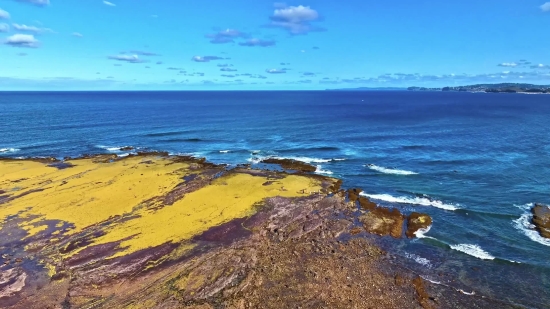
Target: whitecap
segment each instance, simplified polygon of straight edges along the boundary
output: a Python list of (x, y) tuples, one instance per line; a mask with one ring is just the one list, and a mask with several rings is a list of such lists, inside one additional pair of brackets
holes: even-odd
[(418, 239), (424, 239), (422, 238), (437, 240), (436, 238), (429, 236), (426, 235), (430, 230), (432, 226), (431, 224), (430, 226), (429, 226), (425, 228), (418, 229), (414, 234)]
[(323, 170), (321, 165), (317, 165), (316, 168), (317, 168), (315, 172), (315, 173), (322, 174), (332, 175), (334, 173), (331, 171), (327, 170)]
[(344, 158), (336, 158), (332, 159), (332, 161), (345, 161), (348, 159)]
[(453, 249), (484, 260), (494, 260), (495, 258), (494, 256), (482, 249), (479, 245), (465, 244), (459, 244), (457, 245), (450, 245), (451, 249)]
[(229, 150), (221, 150), (218, 152), (223, 153), (228, 153), (231, 151)]
[(14, 148), (1, 148), (0, 151), (0, 153), (14, 153), (20, 151), (20, 149)]
[(439, 281), (433, 280), (427, 277), (428, 276), (420, 275), (421, 278), (427, 281), (437, 285), (439, 285), (442, 283)]
[(520, 231), (524, 233), (527, 237), (536, 242), (546, 246), (550, 246), (550, 239), (544, 238), (535, 230), (535, 226), (531, 223), (532, 217), (532, 213), (525, 213), (519, 218), (513, 221), (515, 228)]
[(109, 146), (97, 145), (97, 147), (111, 152), (117, 152), (115, 153), (122, 152), (120, 149), (128, 146), (121, 146), (117, 147)]
[(431, 263), (430, 260), (427, 259), (411, 253), (405, 253), (405, 256), (408, 258), (413, 260), (419, 264), (423, 265), (427, 267), (431, 267)]
[(309, 158), (311, 157), (275, 157), (278, 159), (290, 159), (303, 162), (306, 163), (327, 163), (331, 161), (331, 159)]
[(446, 204), (439, 200), (436, 200), (424, 197), (395, 197), (391, 195), (387, 194), (371, 194), (361, 193), (361, 195), (371, 198), (371, 199), (380, 200), (393, 203), (409, 204), (416, 205), (427, 206), (431, 206), (442, 209), (447, 210), (453, 211), (459, 209), (456, 205)]
[(392, 169), (379, 166), (372, 164), (366, 165), (369, 169), (377, 171), (381, 173), (387, 174), (400, 175), (417, 175), (418, 173), (410, 171), (397, 169)]
[(469, 292), (467, 292), (461, 289), (456, 290), (463, 294), (468, 295), (470, 296), (475, 295), (475, 291)]
[(525, 204), (514, 204), (514, 206), (520, 209), (525, 210), (529, 210), (529, 211), (534, 207), (534, 203), (527, 203)]

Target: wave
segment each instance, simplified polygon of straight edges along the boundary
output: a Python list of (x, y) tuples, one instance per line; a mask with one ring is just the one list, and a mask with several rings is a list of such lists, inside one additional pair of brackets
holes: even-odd
[(422, 238), (437, 240), (436, 238), (429, 236), (426, 235), (430, 230), (432, 226), (432, 225), (429, 226), (425, 228), (422, 228), (413, 233), (419, 239), (424, 239)]
[(536, 242), (546, 246), (550, 246), (550, 239), (544, 238), (535, 230), (535, 226), (531, 223), (532, 217), (533, 217), (531, 213), (525, 213), (519, 218), (513, 221), (514, 227), (518, 230), (524, 233), (527, 237)]
[(158, 140), (159, 142), (172, 143), (191, 142), (201, 142), (205, 141), (205, 140), (198, 138), (175, 138), (171, 139), (166, 139)]
[(334, 159), (322, 159), (318, 158), (302, 157), (289, 157), (271, 156), (261, 157), (263, 156), (259, 156), (255, 157), (252, 157), (246, 160), (249, 162), (254, 163), (252, 164), (257, 164), (264, 160), (269, 158), (274, 159), (280, 159), (278, 160), (289, 159), (299, 161), (310, 164), (313, 163), (327, 163), (332, 161)]
[(229, 150), (220, 150), (219, 153), (228, 153), (231, 151)]
[(311, 147), (297, 148), (277, 149), (274, 151), (281, 153), (298, 153), (308, 151), (338, 151), (341, 149), (337, 147), (324, 146), (320, 146), (318, 147)]
[(321, 165), (316, 165), (317, 169), (316, 169), (315, 173), (322, 174), (331, 175), (334, 173), (331, 171), (327, 170), (323, 170)]
[(451, 204), (446, 204), (439, 200), (432, 199), (428, 197), (395, 197), (391, 195), (387, 194), (371, 194), (361, 193), (359, 194), (372, 199), (395, 203), (405, 204), (427, 206), (431, 206), (442, 209), (452, 211), (456, 210), (461, 208)]
[(126, 152), (120, 149), (127, 147), (132, 147), (130, 146), (109, 146), (97, 145), (96, 147), (106, 150), (110, 152), (119, 153)]
[(404, 175), (417, 175), (418, 173), (410, 171), (405, 170), (393, 169), (383, 167), (372, 164), (369, 164), (365, 166), (369, 168), (369, 169), (377, 171), (385, 174)]
[(493, 260), (496, 258), (490, 254), (482, 249), (481, 247), (477, 245), (467, 244), (459, 244), (457, 245), (450, 245), (450, 248), (467, 254), (484, 260)]
[(417, 263), (430, 268), (431, 267), (431, 263), (430, 260), (427, 259), (411, 253), (405, 253), (405, 257), (406, 257), (413, 260)]
[(14, 148), (1, 148), (0, 151), (0, 153), (14, 153), (20, 151), (20, 149)]

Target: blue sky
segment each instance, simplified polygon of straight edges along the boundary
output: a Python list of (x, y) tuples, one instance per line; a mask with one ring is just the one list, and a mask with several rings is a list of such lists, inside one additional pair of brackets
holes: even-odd
[(550, 41), (547, 36), (550, 25), (550, 3), (543, 0), (465, 0), (458, 2), (426, 0), (388, 0), (384, 1), (354, 0), (341, 1), (311, 0), (284, 3), (259, 0), (156, 0), (0, 0), (0, 90), (164, 90), (315, 89), (369, 87), (442, 86), (489, 82), (524, 82), (550, 84)]

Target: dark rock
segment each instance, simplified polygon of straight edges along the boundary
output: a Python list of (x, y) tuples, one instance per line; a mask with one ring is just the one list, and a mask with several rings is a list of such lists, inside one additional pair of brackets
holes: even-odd
[(369, 200), (368, 198), (364, 197), (359, 197), (359, 202), (362, 208), (366, 210), (372, 210), (376, 208), (377, 206), (377, 204)]
[(550, 207), (546, 205), (540, 204), (536, 204), (532, 209), (533, 217), (532, 222), (541, 236), (546, 238), (550, 238)]
[(414, 212), (408, 217), (407, 222), (407, 229), (406, 234), (408, 238), (414, 238), (415, 236), (415, 232), (416, 232), (421, 229), (424, 229), (428, 227), (432, 224), (432, 219), (429, 215), (415, 212)]
[(122, 147), (118, 150), (123, 151), (129, 151), (134, 150), (134, 147), (130, 146), (124, 146), (126, 147)]
[(348, 197), (351, 202), (356, 202), (359, 198), (359, 194), (364, 190), (357, 188), (353, 188), (355, 189), (349, 189), (348, 192)]
[(270, 164), (277, 164), (281, 166), (282, 168), (286, 169), (299, 171), (304, 172), (315, 172), (317, 168), (315, 166), (299, 161), (290, 159), (286, 159), (268, 158), (269, 159), (262, 160), (261, 163)]

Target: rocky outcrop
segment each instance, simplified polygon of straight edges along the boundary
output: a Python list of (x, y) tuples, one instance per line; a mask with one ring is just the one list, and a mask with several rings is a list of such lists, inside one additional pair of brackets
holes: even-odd
[(270, 164), (277, 164), (279, 165), (284, 169), (299, 171), (304, 172), (315, 172), (317, 168), (314, 166), (307, 163), (295, 160), (289, 159), (268, 158), (261, 161), (261, 163)]
[(546, 238), (550, 238), (550, 207), (546, 205), (540, 204), (536, 204), (532, 209), (533, 218), (532, 222), (541, 236)]
[(408, 238), (413, 238), (415, 237), (415, 233), (421, 229), (425, 229), (429, 227), (432, 223), (432, 219), (429, 215), (415, 212), (411, 213), (413, 214), (410, 214), (407, 220), (407, 229), (406, 234)]
[(390, 209), (378, 207), (361, 216), (360, 215), (359, 219), (366, 231), (370, 233), (382, 236), (390, 235), (395, 238), (400, 238), (402, 235), (403, 225), (405, 217), (399, 210), (395, 209)]

